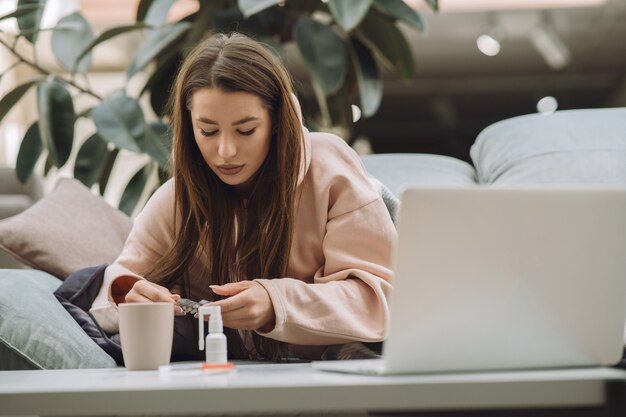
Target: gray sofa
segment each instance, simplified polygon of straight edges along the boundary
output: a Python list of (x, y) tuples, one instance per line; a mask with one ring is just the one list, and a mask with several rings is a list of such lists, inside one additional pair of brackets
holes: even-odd
[[(21, 184), (16, 175), (14, 169), (6, 167), (0, 167), (0, 220), (13, 216), (25, 210), (33, 204), (43, 196), (43, 184), (41, 179), (35, 175), (31, 177), (26, 184)], [(21, 268), (25, 266), (13, 257), (3, 251), (0, 251), (0, 268)]]
[[(420, 154), (385, 154), (364, 156), (363, 161), (369, 173), (383, 183), (395, 196), (401, 196), (402, 188), (411, 184), (467, 186), (494, 186), (519, 184), (614, 184), (626, 186), (626, 108), (561, 111), (550, 115), (528, 115), (505, 120), (488, 127), (477, 138), (471, 150), (472, 165), (450, 157)], [(0, 369), (30, 369), (96, 367), (115, 366), (114, 361), (95, 345), (57, 302), (51, 293), (62, 281), (45, 271), (34, 269), (7, 269), (8, 264), (0, 264), (4, 269), (0, 270)], [(7, 196), (0, 196), (0, 206)]]

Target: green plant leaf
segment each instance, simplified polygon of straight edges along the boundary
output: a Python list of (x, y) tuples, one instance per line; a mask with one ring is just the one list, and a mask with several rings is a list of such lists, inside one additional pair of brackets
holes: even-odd
[(347, 33), (359, 25), (369, 9), (372, 3), (372, 0), (329, 0), (328, 5), (331, 12), (337, 22)]
[(204, 37), (206, 33), (213, 32), (218, 32), (214, 29), (216, 16), (221, 7), (220, 2), (214, 1), (199, 1), (199, 10), (183, 19), (184, 21), (192, 22), (191, 27), (184, 39), (182, 46), (195, 46)]
[(167, 168), (169, 164), (172, 144), (172, 133), (169, 125), (159, 122), (151, 122), (150, 127), (149, 134), (147, 142), (146, 151), (151, 157), (151, 158), (157, 162), (160, 167)]
[(393, 22), (371, 9), (360, 26), (360, 28), (365, 37), (363, 40), (370, 48), (375, 48), (381, 58), (383, 63), (391, 70), (396, 72), (402, 79), (409, 80), (413, 79), (415, 72), (415, 67), (412, 53), (406, 40), (403, 35)]
[(21, 31), (19, 35), (25, 37), (28, 35), (36, 34), (47, 31), (50, 32), (68, 30), (73, 30), (74, 26), (67, 25), (63, 24), (58, 24), (53, 27), (45, 28), (40, 28), (29, 30), (27, 30)]
[(375, 61), (372, 52), (363, 44), (357, 39), (352, 39), (352, 45), (354, 53), (354, 63), (362, 113), (364, 117), (369, 117), (375, 114), (379, 107), (382, 99), (383, 89), (383, 84)]
[(44, 168), (44, 176), (47, 176), (52, 168), (54, 167), (54, 164), (51, 159), (49, 153), (47, 153), (46, 156)]
[(133, 175), (133, 176), (127, 185), (123, 193), (118, 206), (120, 210), (130, 216), (131, 216), (142, 194), (148, 180), (153, 169), (152, 163), (148, 163)]
[(424, 31), (425, 27), (424, 21), (418, 13), (412, 8), (406, 4), (404, 0), (374, 0), (377, 8), (387, 14), (403, 21), (414, 27), (420, 31)]
[(140, 0), (137, 6), (136, 13), (136, 21), (139, 22), (143, 21), (153, 0)]
[(40, 23), (43, 13), (46, 0), (18, 0), (17, 8), (21, 9), (27, 6), (37, 6), (37, 8), (31, 12), (17, 17), (18, 26), (21, 32), (25, 32), (24, 37), (30, 42), (34, 44), (36, 41), (38, 36)]
[(142, 89), (139, 95), (141, 97), (145, 92), (149, 91), (150, 95), (150, 103), (153, 110), (157, 116), (162, 117), (166, 114), (167, 103), (169, 98), (170, 90), (182, 59), (181, 50), (173, 50), (171, 54), (164, 55), (157, 58), (155, 69)]
[(437, 0), (426, 0), (430, 7), (435, 11), (439, 11), (439, 1)]
[(141, 22), (132, 25), (120, 26), (111, 28), (103, 32), (85, 46), (83, 48), (77, 55), (75, 59), (75, 65), (71, 72), (75, 72), (77, 70), (76, 66), (81, 62), (83, 58), (91, 52), (93, 48), (102, 43), (112, 38), (117, 36), (128, 32), (142, 29), (151, 28), (151, 26)]
[(175, 0), (141, 0), (137, 9), (137, 21), (142, 21), (149, 25), (158, 26), (162, 25), (166, 20), (168, 13)]
[(14, 11), (1, 16), (0, 17), (0, 21), (5, 19), (24, 16), (39, 10), (40, 6), (37, 4), (29, 4), (19, 7), (17, 7)]
[(28, 129), (25, 134), (21, 143), (16, 162), (16, 174), (21, 183), (26, 183), (31, 176), (34, 170), (36, 164), (41, 155), (43, 147), (39, 132), (38, 122), (34, 122)]
[(107, 143), (96, 132), (85, 141), (81, 147), (75, 159), (74, 173), (74, 177), (90, 188), (100, 177), (108, 155)]
[(294, 28), (294, 38), (310, 72), (318, 83), (324, 94), (329, 95), (338, 90), (342, 85), (345, 79), (347, 71), (347, 49), (344, 40), (329, 26), (320, 23), (304, 15), (299, 18)]
[(39, 83), (44, 77), (36, 77), (16, 87), (4, 96), (0, 101), (0, 122), (8, 113), (13, 107), (33, 85)]
[(255, 14), (275, 5), (279, 4), (282, 0), (238, 0), (237, 2), (239, 10), (241, 11), (246, 19)]
[(92, 42), (94, 38), (94, 34), (91, 26), (80, 13), (76, 12), (62, 18), (58, 24), (71, 27), (70, 29), (56, 30), (52, 32), (51, 40), (52, 50), (56, 57), (64, 68), (71, 71), (87, 71), (91, 64), (91, 58), (89, 54), (79, 62), (77, 58), (82, 50)]
[(63, 166), (69, 158), (72, 149), (74, 134), (75, 113), (72, 98), (69, 92), (63, 83), (51, 76), (37, 86), (37, 99), (39, 114), (39, 132), (42, 142), (48, 151), (49, 157), (53, 165), (57, 167)]
[(167, 52), (184, 37), (191, 26), (189, 22), (177, 22), (179, 23), (165, 25), (155, 30), (141, 48), (137, 52), (127, 72), (127, 77), (130, 78), (137, 72), (141, 70), (154, 59), (163, 52)]
[[(269, 38), (274, 38), (280, 42), (287, 42), (285, 35), (287, 35), (291, 25), (295, 22), (292, 16), (299, 16), (298, 12), (290, 13), (287, 7), (273, 7), (262, 11), (253, 15), (246, 19), (242, 14), (239, 20), (237, 15), (225, 25), (222, 22), (220, 26), (229, 29), (233, 27), (243, 33), (254, 34), (254, 38), (259, 41)], [(216, 19), (216, 26), (221, 23), (217, 19)]]
[(349, 98), (346, 86), (344, 86), (336, 92), (326, 97), (326, 100), (332, 124), (336, 126), (343, 126), (347, 131), (351, 131), (353, 125), (352, 108)]
[(98, 133), (103, 139), (119, 148), (126, 149), (135, 152), (141, 152), (145, 146), (146, 136), (146, 124), (144, 118), (143, 112), (137, 100), (126, 95), (124, 91), (118, 90), (108, 96), (96, 107), (92, 111), (92, 117), (96, 126)]
[(120, 149), (118, 148), (114, 148), (108, 152), (102, 171), (98, 180), (99, 192), (103, 196), (106, 190), (111, 173), (117, 157), (119, 155)]
[[(162, 167), (158, 167), (157, 171), (158, 181), (159, 179), (159, 184), (163, 184), (164, 183), (169, 179), (171, 178), (171, 173), (166, 169)], [(152, 194), (156, 191), (156, 187), (152, 192), (151, 194)]]

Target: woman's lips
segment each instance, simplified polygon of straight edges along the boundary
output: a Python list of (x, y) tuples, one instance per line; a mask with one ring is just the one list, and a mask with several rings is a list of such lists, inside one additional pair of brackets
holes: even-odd
[(225, 175), (232, 176), (230, 175), (235, 175), (237, 174), (243, 169), (244, 165), (222, 165), (224, 166), (219, 166), (217, 167), (220, 172)]

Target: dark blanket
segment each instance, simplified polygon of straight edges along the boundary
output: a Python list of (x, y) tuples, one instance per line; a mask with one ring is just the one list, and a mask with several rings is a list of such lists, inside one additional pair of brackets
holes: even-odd
[[(118, 333), (110, 335), (103, 331), (89, 311), (102, 285), (105, 270), (107, 265), (101, 265), (78, 270), (70, 275), (53, 294), (57, 299), (91, 339), (120, 365), (124, 365), (119, 335)], [(196, 360), (202, 360), (205, 354), (197, 349), (194, 321), (192, 316), (175, 317), (174, 330), (174, 336), (171, 361)]]
[[(102, 285), (105, 270), (107, 264), (81, 269), (68, 276), (54, 294), (57, 299), (81, 327), (89, 337), (120, 365), (124, 365), (120, 342), (119, 334), (107, 334), (98, 324), (89, 311)], [(174, 323), (174, 334), (171, 361), (204, 360), (204, 352), (197, 350), (197, 323), (192, 315), (176, 316)], [(355, 342), (350, 344), (329, 346), (323, 355), (322, 359), (358, 359), (379, 357), (381, 343), (365, 344)], [(229, 359), (244, 359), (244, 355), (237, 352), (229, 336)]]
[(54, 293), (57, 299), (92, 340), (109, 355), (115, 360), (118, 365), (123, 365), (123, 361), (119, 336), (119, 334), (107, 335), (100, 327), (94, 318), (89, 312), (91, 306), (101, 287), (105, 271), (107, 264), (78, 270), (70, 275), (66, 279)]

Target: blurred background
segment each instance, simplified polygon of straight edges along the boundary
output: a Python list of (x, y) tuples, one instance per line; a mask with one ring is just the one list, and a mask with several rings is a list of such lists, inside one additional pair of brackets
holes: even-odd
[(424, 7), (424, 15), (428, 24), (425, 36), (415, 35), (411, 37), (417, 68), (414, 82), (407, 84), (393, 80), (386, 81), (384, 98), (376, 115), (357, 124), (357, 132), (372, 138), (374, 152), (421, 152), (443, 154), (468, 160), (470, 147), (479, 132), (488, 125), (510, 117), (542, 111), (588, 108), (626, 106), (626, 0), (470, 0), (440, 0), (440, 13), (434, 13)]
[[(192, 38), (203, 13), (212, 16), (201, 29), (251, 31), (260, 39), (275, 47), (292, 73), (308, 124), (316, 129), (336, 131), (361, 153), (435, 153), (469, 161), (469, 149), (480, 131), (491, 124), (517, 115), (568, 109), (626, 106), (626, 0), (405, 0), (400, 6), (396, 0), (310, 1), (213, 1), (65, 0), (32, 1), (0, 0), (0, 16), (8, 16), (20, 7), (43, 4), (39, 36), (33, 46), (27, 42), (28, 34), (15, 18), (0, 19), (0, 35), (6, 42), (0, 49), (0, 116), (5, 113), (0, 125), (0, 166), (15, 166), (27, 129), (41, 119), (42, 105), (33, 87), (16, 100), (5, 99), (10, 93), (42, 72), (22, 62), (16, 51), (50, 73), (59, 75), (72, 97), (76, 124), (67, 165), (38, 154), (32, 163), (35, 172), (76, 174), (76, 157), (95, 130), (105, 140), (105, 128), (89, 113), (114, 91), (121, 89), (142, 107), (146, 123), (158, 120), (150, 132), (159, 131), (167, 123), (159, 113), (159, 101), (167, 96), (167, 75), (174, 72), (180, 57), (171, 51), (185, 51), (177, 45)], [(150, 161), (159, 160), (158, 151), (116, 143), (115, 139), (102, 142), (96, 147), (103, 156), (94, 161), (83, 158), (81, 164), (110, 166), (106, 176), (113, 186), (99, 191), (109, 200), (117, 202), (133, 177), (158, 178), (161, 166), (148, 168)], [(339, 81), (331, 79), (335, 72), (319, 73), (328, 60), (324, 47), (338, 38), (348, 45), (346, 72)], [(151, 20), (155, 26), (125, 30), (89, 50), (90, 66), (77, 74), (68, 63), (110, 28), (127, 27)], [(63, 30), (52, 30), (64, 16), (79, 13)], [(93, 187), (103, 178), (102, 170), (91, 174), (86, 184)], [(145, 45), (166, 38), (152, 56)], [(45, 156), (46, 135), (39, 122), (37, 130)], [(307, 13), (307, 20), (288, 21), (295, 11)], [(394, 24), (380, 33), (376, 18)], [(75, 30), (74, 37), (53, 39), (54, 34)], [(307, 55), (306, 41), (317, 47), (317, 56)], [(79, 43), (75, 42), (87, 30), (82, 18), (92, 31)], [(67, 80), (94, 93), (85, 95)], [(412, 64), (402, 60), (409, 52)], [(74, 52), (63, 58), (63, 50)]]

